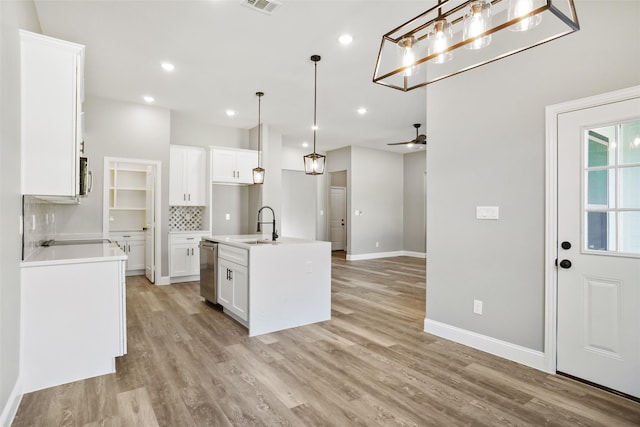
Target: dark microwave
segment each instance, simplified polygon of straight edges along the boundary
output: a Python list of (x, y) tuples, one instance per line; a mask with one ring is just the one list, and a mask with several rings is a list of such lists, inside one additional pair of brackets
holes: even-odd
[(93, 180), (91, 171), (89, 171), (88, 166), (88, 157), (80, 157), (79, 174), (79, 196), (86, 196), (92, 189)]

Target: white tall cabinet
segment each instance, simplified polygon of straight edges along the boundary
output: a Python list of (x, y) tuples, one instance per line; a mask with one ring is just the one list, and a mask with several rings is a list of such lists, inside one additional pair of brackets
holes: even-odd
[(20, 30), (21, 48), (21, 108), (22, 126), (21, 130), (22, 144), (22, 194), (76, 198), (79, 193), (80, 179), (80, 156), (84, 153), (82, 129), (82, 104), (84, 96), (84, 46), (26, 31)]
[(170, 165), (169, 204), (173, 206), (204, 206), (206, 203), (206, 163), (207, 157), (206, 148), (172, 145), (170, 147)]

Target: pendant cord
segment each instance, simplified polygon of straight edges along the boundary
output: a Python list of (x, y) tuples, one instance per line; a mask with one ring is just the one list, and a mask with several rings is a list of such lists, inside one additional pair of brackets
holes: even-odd
[(315, 73), (314, 76), (314, 125), (313, 129), (314, 145), (313, 152), (316, 153), (316, 142), (317, 120), (317, 61), (315, 61), (314, 64)]
[(261, 95), (259, 95), (259, 99), (258, 130), (258, 166), (260, 169), (261, 165)]

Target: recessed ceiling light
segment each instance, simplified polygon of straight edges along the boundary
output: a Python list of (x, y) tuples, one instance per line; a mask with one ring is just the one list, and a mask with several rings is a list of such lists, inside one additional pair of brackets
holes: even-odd
[(363, 107), (359, 107), (361, 108), (357, 108), (359, 109), (357, 110), (358, 114), (363, 115), (367, 113), (367, 109)]
[(151, 103), (155, 101), (154, 97), (146, 95), (147, 96), (143, 96), (144, 101), (148, 103)]
[(306, 142), (302, 142), (302, 146), (303, 148), (307, 148), (309, 146), (308, 142), (304, 141)]
[(226, 110), (226, 115), (230, 117), (231, 117), (235, 116), (236, 112), (233, 110), (230, 109)]
[(163, 62), (161, 65), (162, 68), (166, 71), (173, 71), (175, 68), (176, 67), (172, 64), (167, 62)]
[(353, 40), (353, 37), (349, 34), (343, 34), (338, 39), (341, 44), (346, 45), (350, 44)]

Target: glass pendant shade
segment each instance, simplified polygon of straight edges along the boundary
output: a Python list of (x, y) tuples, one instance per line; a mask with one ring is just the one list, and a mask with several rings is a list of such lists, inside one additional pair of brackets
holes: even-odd
[(411, 76), (415, 66), (413, 65), (416, 59), (416, 53), (414, 48), (417, 42), (416, 38), (411, 36), (410, 37), (406, 37), (399, 41), (398, 45), (400, 48), (400, 62), (402, 66), (407, 67), (404, 72), (406, 76)]
[(477, 37), (487, 31), (491, 26), (491, 1), (479, 1), (475, 1), (470, 4), (469, 13), (464, 18), (463, 38), (468, 39), (477, 38), (464, 46), (468, 49), (480, 49), (487, 46), (491, 43), (492, 35), (487, 35), (483, 37)]
[(304, 156), (304, 164), (305, 174), (312, 175), (320, 175), (324, 173), (326, 156), (319, 154), (315, 152)]
[(431, 55), (436, 54), (437, 56), (431, 60), (432, 63), (437, 64), (441, 64), (449, 61), (453, 58), (453, 54), (449, 51), (446, 51), (450, 44), (452, 37), (452, 32), (451, 25), (444, 19), (440, 19), (435, 21), (432, 29), (428, 36), (429, 44), (428, 53)]
[(254, 184), (263, 184), (265, 176), (265, 169), (261, 167), (261, 138), (262, 134), (261, 119), (261, 97), (265, 94), (262, 92), (256, 92), (256, 96), (258, 96), (258, 127), (257, 125), (258, 133), (258, 163), (257, 167), (252, 170)]
[(262, 184), (264, 183), (265, 169), (260, 167), (257, 167), (253, 169), (253, 180), (254, 184)]
[[(508, 19), (510, 20), (519, 18), (533, 11), (534, 7), (533, 0), (509, 0)], [(542, 21), (542, 17), (539, 13), (530, 17), (524, 19), (508, 28), (512, 31), (527, 31), (539, 25)]]

